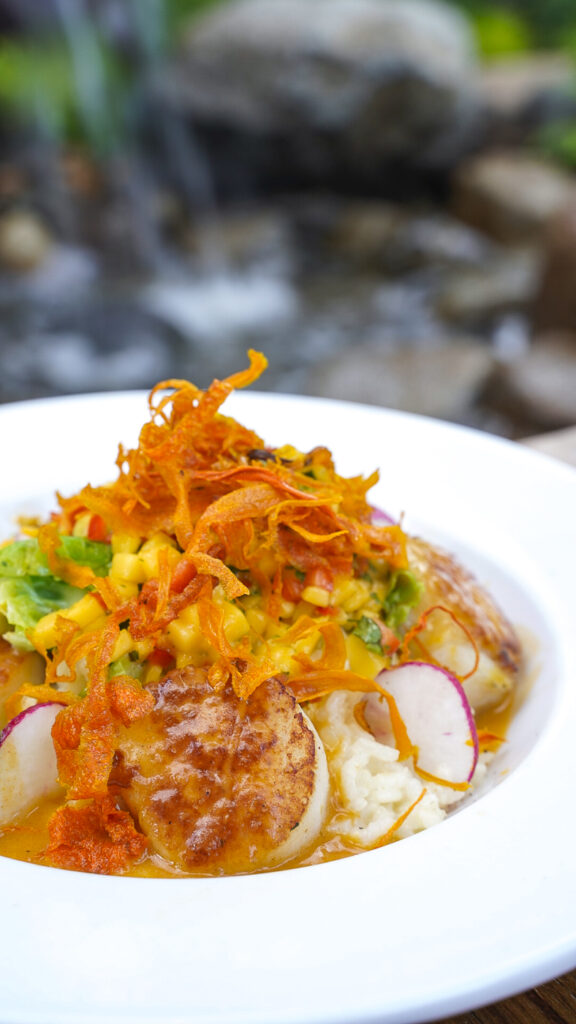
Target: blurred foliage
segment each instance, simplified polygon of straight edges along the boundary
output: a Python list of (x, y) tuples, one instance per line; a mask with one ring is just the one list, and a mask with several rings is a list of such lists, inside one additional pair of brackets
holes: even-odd
[(533, 48), (533, 37), (529, 27), (525, 20), (512, 11), (498, 10), (493, 10), (478, 13), (474, 20), (480, 51), (485, 57), (495, 57), (525, 53)]
[[(31, 119), (55, 138), (86, 144), (94, 154), (107, 154), (119, 145), (124, 135), (125, 124), (150, 65), (166, 58), (187, 24), (205, 10), (228, 0), (123, 0), (133, 47), (123, 39), (112, 37), (96, 18), (81, 15), (88, 9), (86, 0), (77, 0), (75, 22), (78, 45), (70, 47), (70, 33), (54, 22), (50, 28), (24, 33), (0, 40), (0, 107), (19, 121)], [(469, 15), (475, 28), (481, 52), (488, 57), (523, 53), (534, 49), (559, 48), (576, 53), (576, 0), (449, 0)], [(565, 161), (574, 164), (574, 129), (569, 125), (543, 144), (549, 151)]]
[(477, 32), (481, 52), (487, 57), (523, 52), (533, 49), (570, 49), (576, 37), (576, 0), (490, 0), (450, 0), (453, 4), (467, 12), (471, 17)]
[(169, 27), (173, 33), (178, 31), (184, 25), (190, 21), (191, 17), (210, 7), (214, 7), (223, 0), (165, 0), (165, 5), (166, 15)]
[(0, 39), (0, 106), (9, 117), (20, 122), (32, 122), (54, 138), (87, 145), (94, 154), (104, 156), (115, 149), (123, 138), (125, 122), (142, 82), (145, 65), (164, 58), (185, 25), (206, 8), (223, 0), (125, 0), (127, 20), (133, 38), (128, 48), (125, 40), (111, 38), (93, 17), (75, 16), (76, 47), (70, 45), (70, 33), (57, 24)]
[(576, 124), (572, 121), (559, 121), (547, 126), (542, 132), (538, 141), (538, 148), (548, 157), (572, 170), (576, 170)]
[(53, 138), (88, 144), (95, 153), (102, 153), (112, 149), (118, 132), (121, 103), (125, 81), (122, 65), (112, 49), (104, 46), (100, 52), (101, 84), (106, 95), (93, 104), (93, 110), (87, 111), (77, 85), (77, 79), (71, 54), (66, 42), (59, 38), (43, 39), (41, 49), (29, 41), (7, 40), (0, 47), (0, 102), (8, 114), (14, 119), (26, 122), (31, 120)]

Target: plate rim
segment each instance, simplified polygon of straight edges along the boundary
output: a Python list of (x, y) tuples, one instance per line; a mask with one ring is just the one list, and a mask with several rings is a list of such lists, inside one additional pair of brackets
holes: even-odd
[[(247, 399), (265, 408), (266, 404), (291, 405), (295, 403), (311, 408), (319, 403), (324, 410), (332, 409), (334, 414), (346, 412), (353, 416), (384, 418), (390, 422), (412, 425), (415, 430), (431, 430), (444, 437), (464, 437), (480, 448), (487, 445), (508, 453), (513, 461), (526, 467), (539, 466), (546, 477), (553, 477), (573, 491), (576, 505), (576, 470), (546, 454), (520, 445), (516, 442), (485, 433), (474, 428), (453, 424), (412, 413), (362, 405), (354, 402), (257, 391), (234, 395), (229, 407), (239, 418), (242, 405), (248, 405)], [(438, 1012), (447, 1013), (462, 1012), (480, 1004), (474, 1001), (481, 994), (491, 993), (489, 1001), (511, 995), (525, 987), (530, 987), (576, 965), (576, 924), (572, 933), (561, 940), (535, 963), (526, 958), (502, 972), (499, 978), (486, 979), (486, 987), (482, 989), (479, 981), (474, 993), (470, 987), (455, 994), (442, 996), (438, 994), (435, 1002), (422, 1003), (418, 1009), (413, 1005), (398, 1005), (389, 1013), (383, 1006), (364, 1007), (362, 1016), (355, 1016), (355, 1020), (367, 1023), (380, 1020), (396, 1024), (434, 1019)], [(18, 415), (41, 413), (50, 408), (69, 408), (74, 404), (109, 402), (119, 408), (129, 399), (136, 406), (146, 399), (147, 392), (139, 389), (119, 392), (102, 392), (37, 399), (0, 406), (0, 422), (13, 414), (10, 410), (19, 410)], [(300, 874), (300, 869), (271, 875), (249, 876), (238, 879), (217, 879), (201, 880), (208, 888), (235, 886), (252, 892), (254, 885), (265, 890), (277, 887), (269, 880), (281, 875)], [(94, 877), (88, 885), (99, 892), (101, 882), (110, 889), (120, 884), (134, 886), (152, 886), (159, 891), (170, 885), (190, 887), (196, 886), (199, 880), (98, 879), (94, 886)], [(339, 1024), (350, 1019), (349, 1010), (343, 1010), (344, 1016), (339, 1016), (335, 1006), (327, 1014), (305, 1017), (291, 1008), (286, 1017), (274, 1017), (274, 1021), (290, 1023), (308, 1020), (324, 1024)], [(20, 1018), (14, 1003), (5, 1022), (49, 1024), (64, 1021), (60, 1006), (55, 1017), (44, 1015), (35, 1018), (30, 1007)], [(54, 873), (55, 869), (25, 865), (0, 858), (0, 878), (4, 870), (16, 880), (23, 868), (26, 873)], [(223, 1021), (240, 1024), (249, 1019), (243, 1011), (231, 1016), (228, 1012), (222, 1017), (214, 1007), (205, 1019), (213, 1024)], [(338, 876), (348, 873), (349, 869), (325, 865), (304, 870), (305, 874), (321, 871)], [(419, 841), (421, 846), (430, 844), (428, 837), (436, 831), (432, 830), (398, 844), (397, 848)], [(58, 883), (56, 888), (75, 890), (80, 883), (69, 872), (55, 872), (74, 881)], [(499, 791), (507, 791), (510, 783), (517, 790), (522, 773), (517, 770)], [(442, 824), (441, 830), (454, 830), (453, 822), (457, 822), (461, 816), (457, 816)], [(164, 1017), (163, 1024), (171, 1024), (181, 1020), (178, 1016)], [(129, 1024), (131, 1018), (122, 1013), (117, 1019), (125, 1024)], [(91, 1021), (90, 1015), (79, 1017), (76, 1009), (75, 1021)], [(572, 642), (568, 664), (574, 663), (574, 642)], [(361, 858), (353, 858), (353, 862), (362, 861), (373, 856), (365, 853)], [(255, 1022), (266, 1017), (252, 1016)], [(5, 504), (4, 496), (0, 501), (0, 508)], [(6, 869), (6, 863), (18, 866)], [(202, 1016), (195, 1015), (194, 1020), (203, 1020)], [(329, 436), (325, 443), (332, 448)], [(308, 891), (310, 883), (301, 886)], [(353, 863), (341, 860), (340, 865)], [(484, 799), (475, 806), (482, 807)], [(253, 879), (267, 879), (264, 883)], [(541, 761), (541, 750), (536, 760)], [(144, 1019), (139, 1012), (138, 1020)], [(116, 1019), (108, 1015), (108, 1020)], [(418, 1016), (414, 1017), (415, 1008)]]

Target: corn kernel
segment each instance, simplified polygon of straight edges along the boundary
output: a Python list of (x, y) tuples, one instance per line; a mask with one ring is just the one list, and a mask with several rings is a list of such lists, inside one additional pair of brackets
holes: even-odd
[(342, 607), (346, 612), (351, 613), (356, 612), (370, 600), (370, 589), (365, 581), (353, 579), (345, 579), (336, 583), (334, 589), (332, 597), (333, 605)]
[(113, 533), (111, 539), (112, 554), (125, 553), (133, 554), (138, 551), (141, 542), (139, 537), (135, 535), (126, 533)]
[(311, 655), (318, 646), (320, 638), (320, 634), (319, 631), (311, 631), (311, 632), (297, 640), (292, 645), (294, 651), (301, 654)]
[(317, 607), (329, 607), (331, 596), (330, 591), (318, 586), (308, 586), (302, 591), (302, 599)]
[(296, 460), (302, 457), (302, 452), (290, 444), (286, 444), (275, 450), (276, 457), (281, 459), (283, 458), (291, 461)]
[(263, 635), (268, 624), (268, 617), (262, 609), (254, 608), (248, 608), (245, 613), (250, 627), (254, 632), (260, 636)]
[(291, 649), (288, 646), (280, 644), (269, 644), (268, 654), (271, 660), (278, 672), (296, 674), (301, 671), (301, 667), (297, 661), (293, 658)]
[(272, 553), (266, 550), (262, 550), (259, 554), (258, 569), (266, 576), (270, 578), (273, 577), (276, 570), (276, 561)]
[(268, 617), (268, 620), (264, 635), (267, 640), (272, 640), (285, 634), (289, 629), (288, 625), (282, 622), (278, 621), (271, 617)]
[(228, 602), (224, 610), (223, 619), (223, 624), (225, 636), (229, 643), (234, 643), (249, 632), (249, 625), (245, 615), (236, 605)]
[(145, 565), (139, 555), (127, 552), (118, 552), (113, 555), (110, 571), (110, 577), (114, 579), (119, 579), (126, 580), (133, 583), (142, 583), (146, 581), (148, 577)]

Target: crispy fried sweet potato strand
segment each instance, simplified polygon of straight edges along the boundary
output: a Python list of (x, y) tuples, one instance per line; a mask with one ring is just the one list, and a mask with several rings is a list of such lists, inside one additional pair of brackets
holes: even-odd
[[(330, 454), (322, 447), (290, 459), (276, 458), (272, 452), (265, 466), (252, 458), (252, 453), (264, 450), (261, 438), (218, 411), (232, 389), (253, 382), (267, 364), (264, 357), (251, 351), (249, 368), (223, 381), (216, 381), (204, 392), (185, 381), (166, 381), (156, 387), (150, 395), (151, 420), (141, 430), (138, 447), (118, 454), (119, 476), (114, 484), (99, 488), (87, 487), (70, 500), (62, 499), (63, 518), (68, 519), (82, 508), (102, 518), (108, 528), (146, 537), (161, 529), (176, 538), (183, 552), (176, 567), (160, 560), (158, 580), (145, 584), (135, 605), (127, 613), (134, 637), (156, 636), (185, 605), (176, 595), (186, 593), (187, 602), (198, 600), (204, 580), (219, 581), (229, 601), (249, 592), (233, 567), (239, 560), (262, 591), (263, 603), (270, 614), (278, 614), (283, 569), (292, 566), (304, 572), (322, 572), (330, 580), (335, 572), (351, 573), (355, 556), (385, 558), (393, 568), (406, 566), (404, 534), (398, 525), (375, 526), (365, 492), (375, 479), (342, 479), (334, 471)], [(221, 660), (212, 678), (231, 678), (238, 695), (247, 696), (263, 679), (261, 666), (249, 649), (238, 650), (225, 643), (222, 629), (214, 628), (210, 631)], [(109, 583), (94, 582), (107, 607), (116, 612), (119, 607)], [(267, 551), (275, 563), (274, 573), (263, 572), (260, 565), (261, 551)]]
[[(241, 575), (244, 570), (261, 590), (263, 608), (274, 617), (280, 616), (284, 572), (292, 569), (325, 582), (329, 589), (336, 573), (353, 574), (355, 559), (385, 559), (393, 569), (407, 565), (404, 533), (398, 525), (374, 525), (366, 494), (377, 477), (344, 479), (336, 474), (330, 453), (323, 448), (285, 458), (267, 450), (260, 436), (218, 411), (232, 390), (254, 382), (266, 366), (265, 356), (250, 351), (250, 367), (202, 391), (188, 381), (172, 380), (156, 385), (149, 397), (150, 419), (141, 429), (137, 448), (119, 450), (117, 480), (108, 486), (87, 486), (70, 498), (60, 497), (61, 517), (40, 531), (40, 543), (54, 571), (73, 584), (95, 588), (106, 612), (105, 625), (83, 633), (61, 619), (58, 649), (52, 652), (48, 682), (74, 678), (81, 662), (88, 677), (87, 694), (60, 712), (53, 729), (61, 779), (73, 804), (55, 821), (49, 855), (61, 864), (69, 857), (66, 834), (80, 835), (81, 856), (98, 871), (106, 861), (110, 828), (118, 824), (105, 800), (118, 728), (128, 714), (145, 715), (150, 707), (125, 677), (108, 682), (108, 671), (121, 624), (127, 624), (133, 641), (152, 640), (157, 644), (170, 623), (187, 606), (196, 602), (202, 631), (217, 654), (207, 676), (217, 689), (229, 682), (243, 700), (275, 672), (275, 665), (261, 649), (255, 654), (248, 639), (232, 644), (226, 638), (222, 608), (212, 598), (213, 585), (220, 584), (228, 602), (250, 592)], [(181, 551), (179, 562), (160, 554), (157, 577), (143, 584), (137, 596), (125, 601), (110, 579), (95, 577), (92, 571), (61, 558), (58, 534), (71, 531), (78, 516), (89, 512), (105, 531), (146, 539), (161, 531), (175, 539)], [(381, 689), (346, 669), (346, 649), (341, 628), (318, 615), (311, 623), (323, 641), (323, 652), (317, 660), (301, 655), (302, 676), (294, 681), (294, 693), (304, 699), (337, 689)], [(412, 749), (392, 699), (388, 699), (401, 756), (408, 756)], [(139, 847), (130, 836), (119, 841), (126, 857)], [(98, 854), (83, 841), (91, 830), (98, 835)], [(302, 623), (293, 627), (301, 637), (310, 625)]]

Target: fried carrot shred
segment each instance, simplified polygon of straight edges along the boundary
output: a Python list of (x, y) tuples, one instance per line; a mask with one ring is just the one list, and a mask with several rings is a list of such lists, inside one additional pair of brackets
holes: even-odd
[(419, 795), (407, 809), (397, 818), (393, 824), (381, 838), (373, 849), (379, 848), (389, 843), (394, 837), (394, 836), (426, 794), (427, 790), (423, 788)]
[[(461, 683), (473, 675), (478, 667), (480, 656), (478, 646), (471, 632), (452, 610), (443, 605), (433, 605), (424, 611), (415, 624), (405, 635), (402, 642), (400, 654), (400, 661), (407, 661), (410, 656), (409, 647), (414, 640), (419, 641), (418, 635), (426, 628), (428, 620), (433, 613), (440, 612), (447, 614), (462, 631), (472, 646), (474, 653), (474, 660), (471, 669), (464, 675), (458, 676)], [(436, 664), (435, 659), (426, 651), (426, 661)]]
[(381, 694), (387, 702), (391, 723), (400, 760), (404, 760), (414, 755), (416, 751), (410, 739), (404, 722), (400, 714), (394, 697), (376, 681), (348, 671), (320, 670), (309, 672), (305, 675), (291, 678), (288, 685), (298, 701), (315, 700), (339, 690), (358, 692), (376, 692)]
[[(313, 700), (339, 689), (381, 693), (387, 704), (401, 759), (415, 753), (393, 698), (377, 683), (349, 670), (346, 636), (332, 606), (309, 613), (305, 608), (287, 630), (282, 609), (288, 600), (300, 601), (307, 586), (333, 592), (339, 576), (358, 579), (367, 563), (380, 560), (394, 570), (407, 568), (406, 537), (400, 525), (374, 522), (367, 494), (378, 476), (343, 478), (336, 473), (330, 452), (320, 446), (305, 454), (292, 449), (267, 449), (258, 434), (220, 412), (222, 404), (234, 389), (253, 383), (267, 366), (266, 357), (251, 350), (249, 367), (203, 390), (182, 379), (159, 383), (149, 395), (149, 416), (134, 448), (119, 447), (116, 481), (102, 486), (87, 486), (71, 497), (59, 496), (60, 513), (38, 532), (39, 543), (55, 575), (98, 596), (103, 610), (96, 623), (82, 628), (60, 615), (50, 636), (51, 649), (41, 651), (47, 661), (46, 685), (58, 701), (53, 685), (67, 682), (86, 689), (63, 708), (52, 727), (60, 778), (67, 791), (67, 803), (53, 819), (48, 857), (52, 863), (93, 871), (119, 871), (145, 848), (145, 840), (132, 828), (131, 819), (110, 800), (109, 780), (120, 729), (152, 711), (152, 697), (135, 679), (109, 671), (120, 636), (149, 650), (168, 650), (168, 662), (174, 664), (170, 627), (184, 610), (195, 604), (201, 635), (211, 649), (207, 678), (217, 691), (229, 684), (243, 701), (279, 670), (265, 633), (261, 643), (246, 635), (232, 641), (228, 632), (230, 604), (258, 593), (260, 610), (275, 624), (282, 625), (281, 642), (287, 645), (312, 638), (294, 653), (291, 664), (301, 666), (288, 683), (298, 701)], [(90, 538), (103, 541), (119, 533), (141, 542), (163, 533), (170, 538), (170, 549), (159, 547), (155, 575), (131, 591), (63, 557), (60, 537), (87, 515)], [(388, 658), (402, 661), (438, 606), (429, 610), (407, 634), (402, 646), (392, 630), (381, 627)]]
[(506, 742), (506, 738), (487, 729), (479, 729), (477, 733), (480, 752), (492, 751), (496, 751), (502, 744)]
[(81, 805), (65, 805), (57, 809), (51, 819), (49, 826), (50, 841), (44, 855), (47, 862), (55, 866), (85, 872), (108, 874), (116, 874), (125, 870), (132, 861), (142, 856), (148, 845), (145, 837), (137, 831), (129, 813), (117, 808), (112, 798), (107, 794)]
[(60, 527), (58, 521), (52, 521), (40, 527), (37, 537), (40, 548), (47, 557), (49, 567), (55, 576), (73, 585), (83, 589), (94, 583), (95, 575), (91, 567), (79, 565), (75, 562), (60, 555), (59, 550), (61, 546)]

